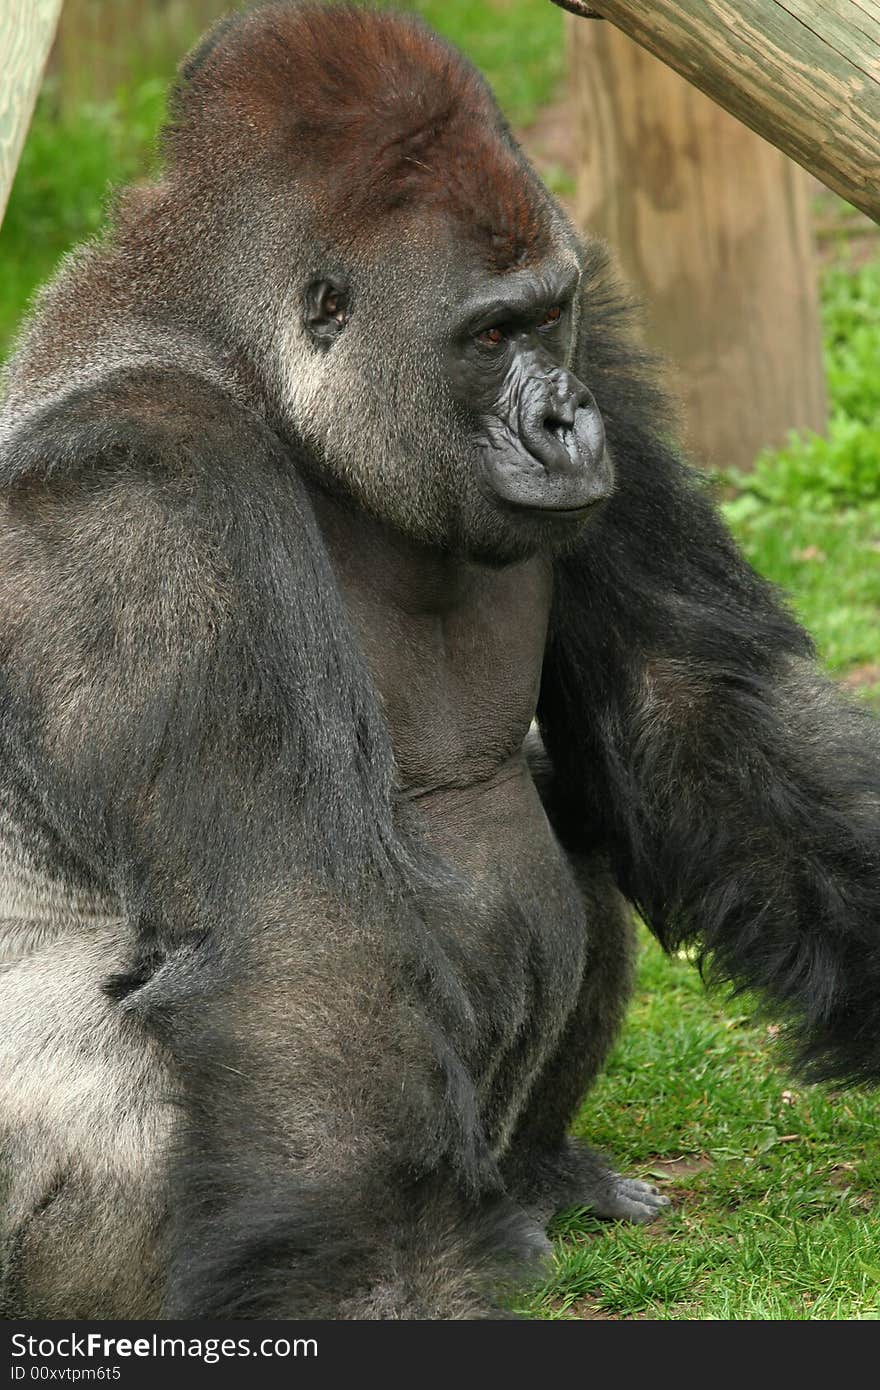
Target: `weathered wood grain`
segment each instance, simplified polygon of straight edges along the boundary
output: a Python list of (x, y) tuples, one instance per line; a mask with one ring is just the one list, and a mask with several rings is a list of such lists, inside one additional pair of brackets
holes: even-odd
[(611, 24), (589, 24), (568, 20), (572, 59), (575, 133), (579, 160), (575, 216), (580, 226), (607, 239), (646, 307), (645, 336), (669, 363), (670, 384), (683, 404), (685, 441), (695, 457), (704, 463), (749, 468), (760, 448), (782, 445), (790, 428), (824, 430), (826, 422), (815, 265), (809, 215), (808, 175)]
[(4, 213), (60, 11), (62, 0), (0, 0), (0, 222)]
[(762, 135), (875, 220), (880, 221), (880, 4), (875, 0), (588, 0), (591, 7), (756, 132)]

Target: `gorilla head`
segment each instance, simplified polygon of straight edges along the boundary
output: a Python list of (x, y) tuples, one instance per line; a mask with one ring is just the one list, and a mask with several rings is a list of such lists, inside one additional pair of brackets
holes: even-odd
[(184, 66), (172, 104), (167, 176), (157, 192), (132, 204), (144, 235), (155, 248), (157, 219), (167, 225), (160, 244), (196, 244), (198, 254), (180, 259), (208, 322), (250, 353), (277, 427), (296, 442), (319, 480), (414, 539), (496, 564), (570, 542), (592, 506), (610, 492), (612, 474), (601, 420), (588, 388), (569, 370), (577, 326), (580, 253), (573, 231), (518, 150), (482, 77), (417, 20), (391, 13), (271, 2), (216, 29)]

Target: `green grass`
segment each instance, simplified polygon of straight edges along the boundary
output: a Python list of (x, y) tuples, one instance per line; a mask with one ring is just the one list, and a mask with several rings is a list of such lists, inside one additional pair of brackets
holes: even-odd
[[(795, 610), (816, 639), (827, 668), (837, 674), (880, 663), (880, 372), (880, 266), (877, 262), (852, 271), (842, 264), (825, 274), (822, 291), (826, 362), (831, 414), (827, 438), (814, 435), (792, 438), (786, 450), (762, 455), (751, 475), (727, 475), (739, 494), (725, 506), (727, 517), (752, 564), (790, 592)], [(867, 687), (867, 697), (878, 701), (880, 679)]]
[(33, 291), (50, 277), (62, 255), (81, 240), (95, 234), (103, 223), (106, 203), (112, 189), (143, 175), (151, 164), (155, 134), (164, 110), (164, 83), (156, 77), (129, 89), (121, 89), (114, 100), (101, 105), (85, 105), (61, 120), (53, 115), (56, 97), (51, 87), (41, 95), (24, 149), (0, 235), (0, 359), (6, 353)]
[[(778, 1065), (768, 1031), (704, 992), (694, 968), (685, 960), (667, 959), (645, 935), (636, 1003), (608, 1070), (580, 1116), (577, 1128), (629, 1171), (653, 1177), (674, 1197), (674, 1208), (649, 1228), (603, 1225), (577, 1212), (557, 1223), (557, 1267), (526, 1310), (539, 1318), (610, 1317), (778, 1319), (880, 1317), (880, 1225), (875, 1196), (880, 1180), (880, 1105), (868, 1096), (797, 1087)], [(852, 271), (844, 264), (824, 276), (823, 307), (832, 416), (828, 437), (793, 438), (785, 450), (761, 458), (750, 476), (729, 478), (728, 519), (754, 565), (789, 591), (795, 610), (817, 638), (824, 660), (837, 675), (880, 661), (880, 264)], [(101, 107), (84, 107), (59, 123), (52, 117), (53, 93), (44, 94), (35, 117), (0, 239), (0, 356), (34, 287), (46, 279), (67, 247), (99, 228), (108, 189), (147, 171), (163, 106), (164, 75), (148, 75)], [(425, 0), (417, 7), (486, 71), (514, 125), (526, 125), (559, 88), (563, 62), (561, 13), (543, 0)]]
[(871, 1096), (798, 1086), (778, 1062), (769, 1030), (705, 991), (690, 961), (666, 957), (644, 932), (636, 1001), (609, 1067), (579, 1116), (576, 1132), (611, 1155), (628, 1172), (652, 1180), (673, 1199), (673, 1208), (648, 1227), (605, 1224), (575, 1210), (556, 1222), (556, 1267), (524, 1311), (543, 1318), (647, 1316), (662, 1319), (779, 1319), (880, 1317), (880, 1230), (875, 1202), (880, 1170), (880, 1108)]

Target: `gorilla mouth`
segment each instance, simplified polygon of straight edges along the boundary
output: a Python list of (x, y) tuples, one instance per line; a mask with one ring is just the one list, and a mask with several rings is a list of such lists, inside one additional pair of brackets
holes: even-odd
[(566, 432), (573, 437), (555, 451), (552, 461), (537, 457), (504, 422), (495, 419), (481, 441), (479, 476), (480, 488), (490, 501), (502, 504), (507, 512), (522, 516), (557, 517), (561, 520), (576, 520), (584, 517), (612, 494), (614, 481), (614, 469), (604, 442), (598, 455), (582, 447), (573, 430)]
[(577, 505), (568, 506), (516, 501), (509, 498), (500, 498), (510, 512), (526, 516), (557, 517), (564, 519), (579, 519), (588, 515), (599, 502), (600, 498)]

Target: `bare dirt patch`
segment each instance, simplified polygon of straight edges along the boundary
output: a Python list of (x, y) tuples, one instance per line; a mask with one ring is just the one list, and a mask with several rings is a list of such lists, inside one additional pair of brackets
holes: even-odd
[(880, 663), (870, 663), (855, 668), (842, 678), (840, 683), (843, 687), (851, 689), (858, 689), (875, 686), (880, 686)]
[(578, 163), (577, 135), (574, 127), (571, 106), (569, 100), (562, 100), (542, 109), (534, 123), (517, 133), (520, 142), (530, 160), (569, 213), (573, 214), (574, 192)]
[(678, 1158), (652, 1160), (649, 1171), (651, 1177), (660, 1182), (679, 1180), (707, 1170), (713, 1166), (712, 1159), (705, 1155), (684, 1155)]
[(651, 1320), (648, 1314), (644, 1312), (633, 1313), (625, 1316), (610, 1312), (602, 1308), (597, 1300), (600, 1294), (598, 1289), (594, 1294), (586, 1295), (570, 1304), (565, 1311), (565, 1316), (574, 1320)]
[(855, 268), (876, 259), (880, 250), (880, 228), (868, 217), (829, 191), (816, 178), (810, 178), (814, 197), (814, 229), (820, 262), (823, 266), (837, 263), (843, 258), (849, 266)]

